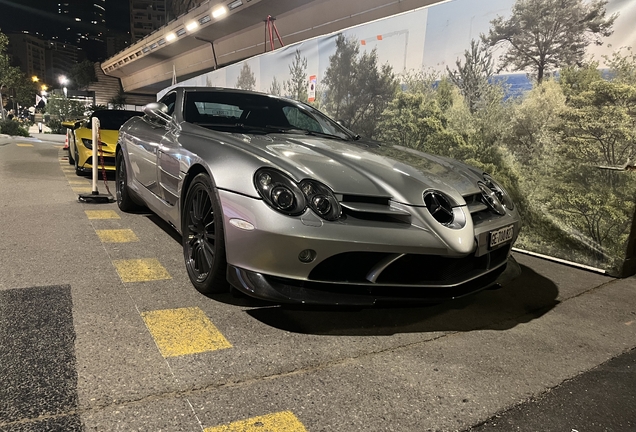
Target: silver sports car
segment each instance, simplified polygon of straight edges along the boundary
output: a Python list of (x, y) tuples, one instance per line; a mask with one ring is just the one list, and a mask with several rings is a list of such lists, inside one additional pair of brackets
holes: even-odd
[(369, 305), (386, 301), (437, 301), (459, 297), (492, 286), (501, 285), (517, 276), (521, 270), (509, 252), (520, 230), (520, 218), (508, 193), (489, 175), (457, 161), (361, 138), (309, 105), (275, 96), (231, 89), (196, 87), (174, 88), (159, 101), (145, 106), (145, 117), (134, 117), (121, 127), (116, 153), (116, 178), (117, 204), (124, 212), (145, 205), (182, 234), (185, 265), (193, 285), (203, 293), (213, 293), (233, 287), (253, 297), (287, 303)]

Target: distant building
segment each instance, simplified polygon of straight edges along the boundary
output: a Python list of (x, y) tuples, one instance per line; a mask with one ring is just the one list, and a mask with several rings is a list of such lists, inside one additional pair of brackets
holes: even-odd
[(7, 35), (9, 39), (8, 52), (13, 64), (18, 67), (29, 76), (36, 76), (43, 80), (46, 74), (46, 42), (35, 36), (25, 33), (16, 33)]
[(167, 10), (166, 8), (167, 0), (131, 0), (130, 5), (131, 39), (133, 43), (142, 39), (147, 35), (166, 24), (167, 20)]
[(170, 16), (169, 20), (173, 19), (183, 14), (205, 2), (206, 0), (168, 0), (168, 11)]
[(118, 52), (123, 50), (130, 45), (130, 39), (128, 35), (124, 34), (118, 34), (114, 35), (110, 35), (106, 37), (107, 55), (109, 58)]
[(58, 3), (57, 13), (61, 16), (61, 22), (67, 24), (62, 24), (56, 32), (58, 40), (75, 44), (85, 50), (91, 57), (104, 58), (106, 55), (106, 38), (105, 33), (107, 32), (106, 17), (106, 0), (65, 0)]
[(46, 60), (47, 68), (45, 77), (47, 83), (57, 83), (60, 75), (68, 76), (74, 65), (77, 64), (80, 59), (82, 52), (78, 47), (71, 44), (55, 41), (47, 41)]

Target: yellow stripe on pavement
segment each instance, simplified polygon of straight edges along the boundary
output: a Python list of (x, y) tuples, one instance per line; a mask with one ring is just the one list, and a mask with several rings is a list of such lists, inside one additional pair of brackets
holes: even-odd
[(120, 219), (120, 217), (115, 211), (111, 210), (85, 210), (86, 216), (87, 214), (88, 219)]
[(112, 229), (110, 230), (95, 230), (100, 239), (104, 243), (120, 243), (135, 242), (140, 241), (135, 234), (131, 229)]
[(19, 147), (33, 147), (33, 144), (19, 143), (17, 144), (15, 144)]
[(92, 191), (92, 187), (71, 187), (72, 191), (78, 193), (91, 193)]
[(123, 283), (124, 282), (141, 282), (172, 279), (170, 275), (165, 268), (161, 265), (157, 259), (152, 258), (150, 259), (142, 259), (120, 260), (112, 261)]
[(224, 425), (207, 428), (203, 432), (307, 432), (304, 426), (291, 411), (287, 411), (261, 416), (239, 421)]
[[(68, 182), (71, 185), (88, 185), (91, 183), (89, 182), (90, 181), (84, 180), (69, 179)], [(91, 188), (92, 190), (92, 187)]]
[(206, 352), (233, 347), (211, 322), (202, 310), (196, 307), (185, 308), (151, 311), (142, 313), (142, 317), (164, 358)]

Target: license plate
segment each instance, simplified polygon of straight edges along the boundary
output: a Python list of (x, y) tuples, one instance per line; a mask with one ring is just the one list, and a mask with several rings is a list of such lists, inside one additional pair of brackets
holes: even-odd
[(495, 231), (490, 231), (490, 241), (489, 245), (491, 249), (501, 244), (505, 243), (513, 239), (514, 233), (514, 225), (508, 226)]

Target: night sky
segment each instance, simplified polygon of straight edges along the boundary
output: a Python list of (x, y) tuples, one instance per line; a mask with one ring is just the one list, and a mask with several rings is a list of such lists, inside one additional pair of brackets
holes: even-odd
[[(47, 37), (51, 37), (62, 32), (67, 27), (76, 28), (81, 31), (76, 22), (71, 19), (60, 16), (57, 12), (57, 5), (60, 0), (0, 0), (0, 29), (3, 33), (21, 31), (37, 32)], [(129, 31), (129, 0), (107, 0), (106, 7), (106, 24), (110, 31), (125, 33)]]

